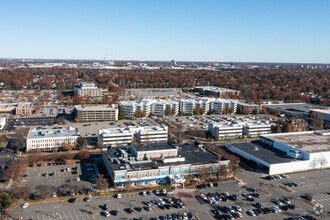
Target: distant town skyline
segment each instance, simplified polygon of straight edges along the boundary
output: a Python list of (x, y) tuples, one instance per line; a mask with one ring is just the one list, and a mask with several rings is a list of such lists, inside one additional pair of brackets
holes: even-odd
[(330, 29), (329, 1), (324, 0), (260, 1), (262, 0), (240, 1), (152, 1), (143, 0), (139, 1), (62, 1), (22, 1), (15, 0), (3, 2), (0, 11), (0, 26), (2, 30), (0, 37), (0, 58), (45, 59), (74, 59), (101, 60), (105, 59), (110, 60), (161, 61), (222, 62), (295, 63), (330, 63), (330, 45), (329, 41)]

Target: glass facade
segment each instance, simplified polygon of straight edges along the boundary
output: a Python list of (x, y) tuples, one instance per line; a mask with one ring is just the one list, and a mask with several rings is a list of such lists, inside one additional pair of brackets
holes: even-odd
[(171, 174), (178, 174), (179, 172), (179, 168), (171, 168)]
[(116, 181), (118, 179), (125, 179), (125, 173), (117, 173), (115, 177)]
[(189, 173), (189, 167), (182, 167), (181, 169), (181, 173)]
[[(161, 169), (160, 171), (160, 175), (168, 175), (169, 174), (169, 170), (167, 169)], [(157, 173), (156, 172), (156, 174), (157, 174)]]

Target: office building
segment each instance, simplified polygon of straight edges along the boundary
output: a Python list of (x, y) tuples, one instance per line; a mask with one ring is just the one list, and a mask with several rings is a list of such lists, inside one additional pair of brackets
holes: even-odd
[(183, 177), (187, 175), (197, 175), (202, 172), (216, 173), (221, 166), (227, 167), (229, 162), (230, 161), (203, 148), (199, 148), (191, 145), (182, 145), (176, 146), (167, 143), (139, 144), (124, 147), (112, 148), (101, 151), (102, 159), (108, 171), (112, 181), (117, 186), (124, 186), (128, 181), (134, 186), (151, 185), (155, 185), (165, 180), (172, 179), (177, 175), (181, 175)]
[(79, 95), (81, 97), (101, 97), (102, 95), (102, 88), (98, 88), (95, 84), (96, 83), (90, 82), (82, 82), (79, 84), (74, 86), (74, 95), (77, 96)]
[(54, 150), (54, 148), (58, 148), (65, 147), (65, 145), (75, 146), (76, 144), (77, 138), (79, 137), (79, 133), (77, 129), (75, 128), (69, 127), (65, 129), (47, 129), (38, 127), (29, 131), (26, 141), (26, 148), (27, 152), (32, 151), (38, 151), (42, 150), (49, 151)]
[(77, 120), (86, 122), (87, 121), (117, 121), (118, 119), (118, 108), (113, 105), (75, 105), (74, 108), (76, 121)]
[(248, 103), (242, 102), (237, 102), (237, 113), (241, 114), (245, 114), (246, 113), (246, 109), (248, 109), (250, 113), (255, 114), (259, 114), (261, 111), (261, 105), (259, 104)]
[(232, 139), (246, 137), (258, 137), (258, 136), (271, 133), (271, 125), (268, 121), (264, 120), (254, 120), (247, 118), (240, 117), (238, 118), (236, 117), (235, 119), (233, 118), (222, 119), (221, 121), (215, 123), (211, 123), (208, 125), (208, 129), (210, 133), (215, 140), (228, 139)]
[(168, 138), (168, 127), (164, 125), (160, 126), (147, 126), (143, 127), (129, 126), (125, 128), (103, 128), (98, 130), (98, 145), (102, 148), (113, 146), (128, 145), (134, 142), (142, 143), (167, 142)]

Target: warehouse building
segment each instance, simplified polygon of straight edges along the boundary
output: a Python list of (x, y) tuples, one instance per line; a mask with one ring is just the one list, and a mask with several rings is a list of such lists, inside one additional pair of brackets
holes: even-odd
[(27, 152), (32, 151), (39, 151), (43, 150), (48, 151), (54, 150), (54, 148), (60, 148), (65, 146), (66, 145), (74, 146), (80, 134), (76, 128), (69, 127), (64, 129), (48, 129), (40, 127), (39, 127), (29, 131), (26, 141), (26, 148)]
[(101, 151), (102, 159), (107, 169), (114, 184), (118, 186), (123, 186), (128, 182), (132, 183), (133, 186), (150, 185), (155, 185), (162, 181), (173, 179), (175, 175), (180, 175), (184, 176), (189, 175), (195, 175), (205, 171), (216, 173), (220, 167), (224, 166), (227, 167), (229, 162), (230, 161), (205, 149), (190, 145), (182, 145), (176, 146), (166, 143), (151, 144), (138, 144), (125, 147), (112, 148)]
[(326, 130), (314, 131), (300, 132), (284, 133), (263, 135), (259, 137), (259, 141), (248, 143), (227, 143), (226, 146), (231, 152), (235, 153), (248, 160), (251, 160), (257, 163), (260, 168), (264, 168), (268, 174), (272, 175), (277, 174), (295, 172), (330, 167), (330, 131)]
[(74, 106), (75, 116), (76, 120), (83, 121), (83, 122), (92, 121), (117, 121), (118, 119), (118, 108), (112, 105), (89, 105), (91, 106), (85, 105), (76, 105)]

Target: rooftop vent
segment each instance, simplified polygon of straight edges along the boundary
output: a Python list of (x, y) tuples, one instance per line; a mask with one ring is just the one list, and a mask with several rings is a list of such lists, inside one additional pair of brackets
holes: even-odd
[(254, 147), (253, 150), (258, 151), (260, 149), (258, 147)]

